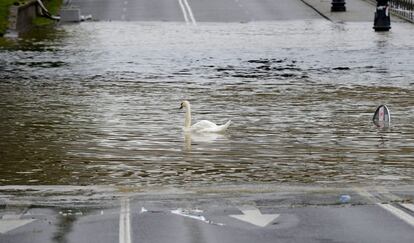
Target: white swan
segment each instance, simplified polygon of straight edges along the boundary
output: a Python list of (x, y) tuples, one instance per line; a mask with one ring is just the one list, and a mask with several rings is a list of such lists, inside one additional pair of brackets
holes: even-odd
[(229, 120), (226, 124), (222, 125), (216, 125), (215, 123), (205, 120), (200, 121), (196, 123), (193, 125), (191, 125), (191, 110), (190, 103), (187, 101), (183, 101), (181, 104), (180, 109), (185, 108), (186, 108), (185, 120), (184, 127), (184, 131), (188, 132), (203, 133), (221, 133), (225, 131), (229, 126), (231, 122), (231, 120)]

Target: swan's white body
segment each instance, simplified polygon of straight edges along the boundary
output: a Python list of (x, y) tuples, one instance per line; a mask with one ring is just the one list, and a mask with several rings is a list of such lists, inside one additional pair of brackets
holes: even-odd
[(225, 131), (229, 126), (231, 122), (231, 120), (229, 120), (226, 124), (222, 125), (217, 125), (214, 123), (207, 120), (202, 120), (192, 125), (191, 124), (191, 110), (190, 103), (187, 101), (183, 101), (180, 108), (186, 108), (185, 121), (184, 126), (184, 130), (185, 132), (206, 133), (221, 133)]

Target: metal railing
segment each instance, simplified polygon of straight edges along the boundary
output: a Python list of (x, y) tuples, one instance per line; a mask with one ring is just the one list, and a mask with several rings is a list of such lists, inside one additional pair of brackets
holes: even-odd
[(391, 10), (393, 13), (398, 15), (412, 22), (414, 22), (414, 0), (390, 0), (390, 4)]

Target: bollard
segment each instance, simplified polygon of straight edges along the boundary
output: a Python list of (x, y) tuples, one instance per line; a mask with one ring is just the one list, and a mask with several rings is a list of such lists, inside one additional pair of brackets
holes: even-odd
[(345, 2), (345, 0), (332, 0), (331, 12), (341, 12), (346, 11)]
[(389, 9), (389, 4), (388, 0), (377, 0), (377, 6), (374, 19), (374, 24), (373, 29), (376, 31), (389, 31), (391, 28), (391, 23)]

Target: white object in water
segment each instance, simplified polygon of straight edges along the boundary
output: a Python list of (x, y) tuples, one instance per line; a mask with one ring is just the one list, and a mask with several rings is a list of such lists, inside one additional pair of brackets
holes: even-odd
[(231, 120), (229, 120), (226, 124), (222, 125), (217, 125), (214, 123), (207, 120), (203, 120), (198, 122), (193, 125), (191, 125), (191, 110), (190, 103), (187, 101), (183, 101), (181, 104), (180, 109), (185, 108), (186, 108), (185, 120), (184, 131), (188, 132), (205, 133), (221, 133), (225, 131), (229, 126), (231, 122)]
[(342, 203), (346, 203), (350, 202), (351, 198), (351, 196), (346, 194), (342, 195), (341, 195), (339, 199), (340, 202)]
[(385, 105), (380, 105), (375, 112), (373, 117), (373, 121), (376, 126), (381, 127), (389, 126), (391, 119), (391, 115), (389, 110), (387, 106)]

